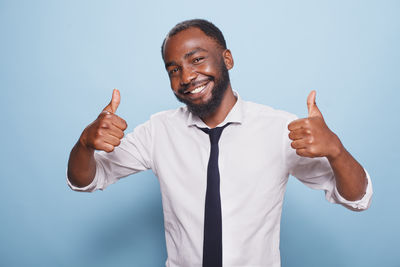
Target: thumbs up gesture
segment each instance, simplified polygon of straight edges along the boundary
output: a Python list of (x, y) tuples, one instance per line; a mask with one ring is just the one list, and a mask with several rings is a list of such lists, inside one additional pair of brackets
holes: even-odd
[(308, 117), (296, 120), (292, 122), (288, 125), (289, 132), (289, 137), (292, 141), (291, 145), (296, 151), (298, 155), (306, 157), (326, 157), (329, 159), (334, 159), (339, 155), (343, 148), (343, 147), (338, 137), (328, 128), (320, 111), (315, 102), (316, 93), (313, 89), (310, 93), (307, 99)]
[(127, 127), (127, 123), (121, 118), (115, 114), (119, 105), (120, 101), (120, 94), (119, 90), (115, 89), (113, 91), (112, 98), (110, 102), (103, 110), (99, 115), (96, 120), (86, 127), (82, 134), (80, 138), (80, 142), (85, 146), (92, 149), (101, 150), (108, 152), (112, 152), (116, 146), (120, 145), (120, 141), (124, 135), (124, 131)]

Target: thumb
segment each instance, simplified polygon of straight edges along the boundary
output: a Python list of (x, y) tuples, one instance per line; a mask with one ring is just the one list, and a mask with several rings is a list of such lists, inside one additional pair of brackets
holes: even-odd
[(120, 103), (120, 93), (118, 89), (114, 89), (113, 91), (112, 98), (110, 102), (103, 110), (103, 111), (107, 111), (113, 113), (115, 113)]
[(307, 98), (308, 118), (309, 117), (323, 117), (322, 114), (318, 108), (315, 101), (316, 97), (316, 91), (314, 90), (312, 90), (309, 94)]

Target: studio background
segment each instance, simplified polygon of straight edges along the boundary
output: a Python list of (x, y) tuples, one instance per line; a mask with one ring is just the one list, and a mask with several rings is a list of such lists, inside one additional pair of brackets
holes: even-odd
[(117, 114), (128, 122), (128, 133), (156, 112), (181, 106), (172, 94), (160, 54), (160, 46), (166, 34), (178, 21), (194, 18), (205, 18), (215, 23), (223, 32), (236, 64), (230, 73), (233, 88), (245, 99), (288, 111), (303, 117), (307, 115), (306, 98), (310, 90), (317, 89), (317, 103), (331, 129), (338, 134), (345, 146), (368, 171), (373, 181), (374, 193), (372, 204), (368, 211), (357, 213), (327, 202), (323, 192), (309, 189), (294, 178), (289, 181), (283, 209), (281, 229), (281, 255), (283, 267), (314, 266), (389, 267), (400, 266), (398, 239), (400, 220), (398, 190), (399, 138), (400, 40), (400, 1), (390, 1), (157, 1), (0, 1), (0, 82), (1, 86), (0, 225), (0, 266), (164, 266), (166, 253), (160, 192), (158, 181), (151, 171), (130, 176), (102, 191), (90, 194), (71, 191), (66, 183), (65, 174), (69, 152), (83, 130), (111, 99), (112, 88), (121, 89), (121, 102)]

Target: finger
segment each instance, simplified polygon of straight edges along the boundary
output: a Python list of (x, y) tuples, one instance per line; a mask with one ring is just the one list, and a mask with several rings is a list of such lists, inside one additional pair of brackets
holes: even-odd
[(122, 139), (124, 136), (124, 131), (112, 124), (110, 125), (109, 125), (107, 129), (107, 133), (108, 133), (113, 136), (119, 139)]
[(312, 132), (308, 129), (301, 128), (290, 132), (289, 135), (288, 135), (291, 140), (297, 140), (302, 139), (308, 137), (311, 133)]
[(303, 149), (307, 148), (308, 143), (307, 142), (305, 139), (298, 139), (300, 140), (296, 140), (291, 143), (291, 147), (294, 149)]
[(120, 139), (116, 137), (109, 133), (105, 134), (102, 138), (103, 142), (107, 143), (115, 147), (115, 146), (119, 146), (120, 142)]
[(102, 123), (101, 127), (106, 128), (108, 128), (108, 124), (112, 124), (114, 125), (123, 131), (126, 130), (127, 126), (127, 125), (126, 121), (117, 115), (109, 112), (107, 110), (103, 110), (100, 114), (99, 117), (102, 117)]
[(307, 99), (308, 117), (322, 117), (322, 115), (316, 104), (316, 91), (314, 90), (312, 90), (309, 94), (307, 98)]
[(95, 147), (95, 149), (100, 150), (102, 150), (106, 152), (112, 152), (114, 150), (114, 146), (108, 143), (104, 142), (99, 142)]
[(120, 93), (118, 89), (114, 89), (113, 91), (112, 98), (110, 102), (103, 110), (111, 113), (115, 113), (120, 103)]
[(124, 134), (123, 130), (116, 126), (112, 121), (111, 117), (117, 115), (111, 114), (107, 114), (103, 116), (105, 116), (105, 119), (102, 120), (100, 124), (100, 129), (99, 133), (103, 134), (101, 135), (110, 134), (120, 139), (124, 136)]
[(309, 116), (310, 118), (310, 113), (312, 110), (315, 104), (316, 92), (315, 90), (312, 90), (309, 94), (307, 98), (307, 105)]
[(293, 121), (288, 125), (288, 129), (291, 131), (293, 131), (297, 129), (304, 128), (308, 126), (309, 122), (307, 118), (301, 118), (303, 119), (298, 119)]
[(307, 149), (303, 148), (299, 149), (296, 149), (296, 154), (303, 157), (313, 157), (315, 156), (311, 154)]
[(114, 125), (123, 131), (126, 130), (127, 126), (127, 124), (125, 120), (118, 116), (114, 114), (113, 115), (111, 118), (111, 120), (113, 124)]

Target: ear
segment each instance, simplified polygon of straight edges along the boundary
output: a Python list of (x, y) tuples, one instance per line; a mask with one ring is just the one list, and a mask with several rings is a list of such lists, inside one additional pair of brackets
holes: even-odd
[(222, 55), (227, 69), (229, 70), (233, 68), (234, 64), (234, 61), (230, 50), (229, 49), (225, 49), (227, 50), (224, 50)]

